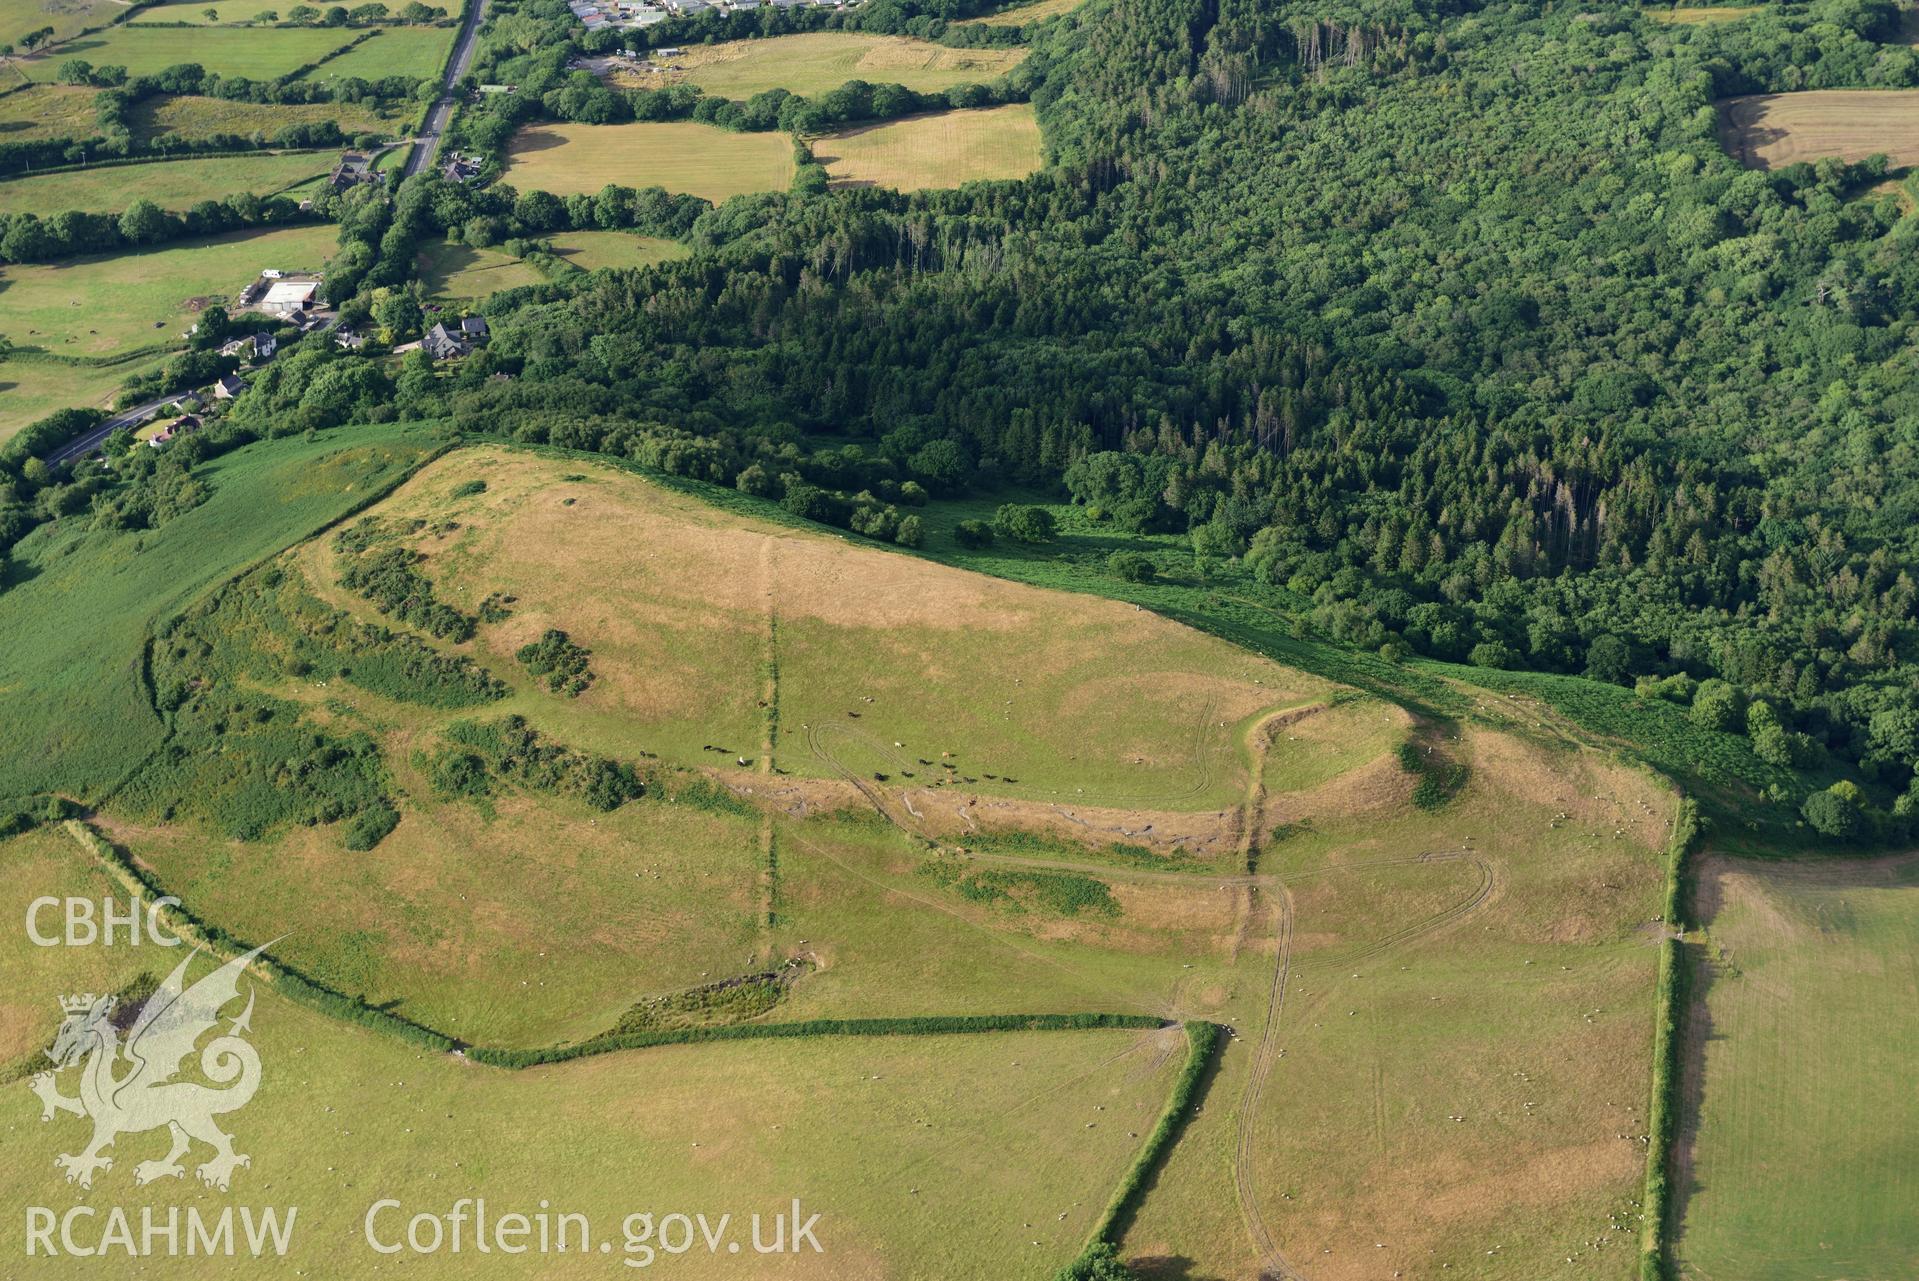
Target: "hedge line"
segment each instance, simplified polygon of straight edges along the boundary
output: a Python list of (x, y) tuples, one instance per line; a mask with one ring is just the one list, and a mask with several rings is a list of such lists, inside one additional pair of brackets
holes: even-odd
[(479, 1063), (515, 1069), (570, 1060), (614, 1051), (674, 1044), (743, 1040), (837, 1036), (936, 1035), (1007, 1031), (1047, 1031), (1161, 1027), (1166, 1021), (1155, 1016), (1105, 1013), (1064, 1014), (936, 1016), (856, 1019), (818, 1019), (791, 1023), (741, 1024), (661, 1030), (602, 1037), (573, 1045), (530, 1049), (470, 1048), (468, 1056)]
[(1640, 1281), (1669, 1281), (1667, 1232), (1672, 1192), (1670, 1181), (1671, 1151), (1679, 1108), (1681, 1038), (1678, 1031), (1684, 1016), (1689, 984), (1683, 940), (1674, 932), (1685, 929), (1687, 856), (1703, 830), (1694, 799), (1685, 796), (1680, 803), (1669, 848), (1669, 862), (1663, 918), (1669, 932), (1659, 951), (1652, 1084), (1649, 1108), (1647, 1169), (1642, 1199)]
[(1221, 1040), (1221, 1028), (1214, 1023), (1189, 1021), (1183, 1025), (1189, 1042), (1189, 1052), (1156, 1125), (1125, 1174), (1088, 1240), (1088, 1250), (1103, 1244), (1115, 1246), (1126, 1222), (1136, 1210), (1145, 1195), (1147, 1182), (1164, 1163), (1198, 1102), (1202, 1079)]

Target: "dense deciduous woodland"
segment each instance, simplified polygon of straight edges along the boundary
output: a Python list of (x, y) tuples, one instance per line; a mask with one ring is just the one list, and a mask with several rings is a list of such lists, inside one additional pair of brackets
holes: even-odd
[[(574, 273), (488, 301), (493, 343), (447, 379), (412, 357), (394, 378), (365, 360), (311, 343), (269, 368), (221, 426), (189, 449), (371, 416), (450, 417), (459, 427), (605, 452), (782, 500), (797, 513), (906, 543), (922, 536), (906, 507), (943, 495), (1054, 492), (1126, 530), (1177, 531), (1309, 600), (1308, 627), (1364, 649), (1596, 677), (1689, 705), (1700, 723), (1749, 733), (1762, 759), (1799, 769), (1814, 826), (1852, 834), (1905, 817), (1919, 742), (1915, 321), (1919, 321), (1918, 229), (1878, 160), (1747, 171), (1721, 149), (1714, 100), (1748, 92), (1919, 84), (1919, 64), (1889, 0), (1769, 5), (1735, 23), (1661, 26), (1634, 9), (1460, 0), (1098, 0), (1027, 32), (1035, 53), (981, 100), (1031, 99), (1043, 123), (1051, 165), (1032, 180), (905, 195), (875, 189), (831, 190), (806, 155), (792, 190), (710, 205), (656, 190), (569, 197), (413, 179), (390, 205), (366, 189), (328, 200), (343, 234), (327, 287), (352, 321), (382, 322), (388, 292), (406, 287), (419, 245), (449, 235), (480, 245), (580, 228), (628, 228), (690, 240), (694, 257), (645, 270)], [(551, 0), (502, 4), (478, 71), (525, 90), (464, 118), (465, 142), (496, 152), (521, 120), (694, 117), (742, 129), (893, 114), (873, 86), (850, 86), (825, 101), (702, 102), (694, 92), (616, 93), (566, 66), (564, 7)], [(101, 479), (51, 477), (15, 445), (6, 542), (45, 514), (81, 510)], [(946, 6), (875, 0), (861, 28), (965, 40)], [(1838, 768), (1868, 785), (1864, 794), (1812, 792)]]

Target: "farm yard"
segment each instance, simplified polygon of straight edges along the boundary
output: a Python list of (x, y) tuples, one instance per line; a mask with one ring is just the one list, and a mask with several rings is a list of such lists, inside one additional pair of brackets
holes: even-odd
[(1738, 1277), (1756, 1281), (1820, 1281), (1908, 1274), (1919, 1253), (1919, 1229), (1909, 1211), (1919, 1191), (1912, 1153), (1919, 1144), (1919, 1101), (1910, 1087), (1911, 1065), (1919, 1054), (1919, 859), (1904, 857), (1783, 862), (1710, 858), (1696, 870), (1698, 913), (1705, 923), (1704, 943), (1694, 950), (1693, 998), (1684, 1043), (1686, 1116), (1676, 1173), (1681, 1227), (1675, 1244), (1682, 1277)]
[(0, 179), (0, 213), (15, 213), (77, 210), (119, 213), (136, 199), (145, 198), (166, 209), (184, 210), (201, 201), (244, 191), (261, 196), (274, 195), (326, 174), (338, 153), (326, 152), (260, 152), (251, 154), (147, 161), (123, 165), (104, 165)]
[(238, 233), (201, 241), (185, 241), (140, 252), (0, 268), (0, 328), (19, 346), (40, 348), (57, 355), (102, 358), (152, 346), (178, 346), (199, 304), (236, 294), (265, 268), (317, 268), (333, 250), (333, 230), (324, 225)]
[(1739, 97), (1719, 102), (1721, 139), (1729, 154), (1749, 168), (1768, 169), (1835, 156), (1852, 162), (1884, 152), (1896, 167), (1919, 162), (1919, 90), (1874, 90), (1824, 90)]
[(509, 147), (503, 181), (521, 190), (543, 190), (559, 196), (596, 193), (610, 183), (642, 188), (657, 186), (719, 202), (736, 195), (787, 188), (796, 172), (790, 140), (778, 133), (735, 133), (702, 124), (645, 122), (613, 125), (545, 124), (522, 128)]
[(811, 147), (835, 186), (879, 186), (905, 191), (958, 186), (969, 181), (1026, 178), (1045, 162), (1040, 131), (1031, 105), (1017, 104), (991, 108), (930, 113), (881, 124), (861, 126), (815, 139)]
[(868, 35), (846, 32), (818, 32), (688, 47), (665, 61), (681, 69), (662, 74), (623, 70), (620, 82), (647, 89), (667, 82), (697, 84), (707, 95), (743, 101), (777, 87), (805, 96), (817, 96), (837, 89), (851, 79), (878, 84), (895, 83), (918, 92), (934, 92), (958, 85), (992, 81), (1016, 67), (1028, 55), (1024, 48), (957, 49), (905, 37)]

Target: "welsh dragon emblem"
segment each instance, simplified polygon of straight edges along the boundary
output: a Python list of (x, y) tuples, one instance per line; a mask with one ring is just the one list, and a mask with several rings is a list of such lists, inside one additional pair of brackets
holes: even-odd
[[(77, 995), (60, 1001), (66, 1016), (47, 1055), (55, 1066), (34, 1076), (30, 1086), (43, 1103), (43, 1122), (62, 1112), (93, 1120), (93, 1137), (81, 1152), (54, 1158), (70, 1182), (89, 1189), (96, 1171), (112, 1169), (112, 1159), (102, 1153), (121, 1136), (166, 1127), (173, 1146), (163, 1159), (140, 1161), (133, 1172), (138, 1185), (185, 1174), (181, 1160), (196, 1139), (215, 1150), (195, 1171), (204, 1183), (226, 1191), (235, 1168), (251, 1164), (248, 1156), (235, 1151), (232, 1137), (221, 1130), (214, 1118), (241, 1109), (254, 1095), (262, 1078), (258, 1052), (245, 1039), (254, 1005), (251, 991), (244, 1011), (199, 1051), (199, 1074), (213, 1085), (177, 1078), (202, 1037), (216, 1029), (222, 1009), (237, 998), (240, 973), (264, 950), (264, 946), (232, 960), (189, 986), (185, 978), (196, 953), (182, 962), (137, 1011), (122, 1044), (112, 996)], [(78, 1098), (60, 1094), (56, 1079), (59, 1073), (77, 1064), (80, 1070)]]

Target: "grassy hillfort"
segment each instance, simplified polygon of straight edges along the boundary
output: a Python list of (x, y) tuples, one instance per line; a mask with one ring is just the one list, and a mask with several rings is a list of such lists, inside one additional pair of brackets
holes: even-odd
[[(434, 0), (337, 6), (0, 0), (0, 909), (9, 988), (0, 998), (0, 1248), (10, 1277), (577, 1277), (660, 1263), (688, 1276), (955, 1281), (1858, 1281), (1919, 1273), (1912, 1062), (1919, 1060), (1919, 423), (1911, 337), (1919, 331), (1919, 4), (1901, 0), (1605, 5), (1309, 0)], [(250, 1213), (299, 1207), (284, 1253), (96, 1246), (114, 1216)], [(476, 1203), (590, 1232), (520, 1254), (423, 1249)], [(133, 896), (189, 948), (46, 944), (34, 931)], [(746, 1222), (778, 1211), (791, 1239), (763, 1255)]]

